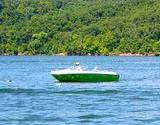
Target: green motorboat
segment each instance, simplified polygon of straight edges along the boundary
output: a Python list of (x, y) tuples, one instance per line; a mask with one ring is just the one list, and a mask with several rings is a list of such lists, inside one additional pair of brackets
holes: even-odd
[(82, 70), (81, 68), (72, 68), (70, 69), (61, 70), (55, 71), (51, 71), (51, 75), (55, 77), (58, 81), (63, 82), (105, 82), (118, 81), (119, 79), (119, 74), (116, 73), (112, 71), (100, 71), (96, 69), (89, 71)]

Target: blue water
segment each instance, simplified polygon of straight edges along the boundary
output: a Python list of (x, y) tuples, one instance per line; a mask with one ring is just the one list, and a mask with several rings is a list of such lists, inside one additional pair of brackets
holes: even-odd
[[(0, 56), (0, 125), (83, 125), (155, 125), (160, 125), (160, 57), (96, 57), (92, 56), (86, 57), (80, 57), (76, 56), (66, 57), (42, 56), (24, 56), (18, 57), (14, 56), (6, 57)], [(121, 77), (119, 82), (103, 83), (78, 83), (74, 84), (58, 83), (50, 74), (51, 69), (60, 69), (70, 67), (75, 61), (79, 61), (83, 65), (89, 69), (97, 66), (101, 69), (111, 69), (119, 73)]]

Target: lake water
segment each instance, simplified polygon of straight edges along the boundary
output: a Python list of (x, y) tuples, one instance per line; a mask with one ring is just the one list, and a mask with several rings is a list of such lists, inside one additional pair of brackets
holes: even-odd
[[(88, 56), (84, 57), (80, 56), (61, 57), (55, 56), (22, 56), (18, 57), (14, 56), (0, 56), (0, 125), (83, 125), (155, 125), (160, 125), (160, 57), (111, 57), (101, 56), (103, 57)], [(91, 69), (97, 66), (101, 69), (112, 69), (120, 74), (120, 82), (100, 83), (58, 83), (50, 74), (51, 69), (60, 69), (70, 67), (76, 60), (84, 66)]]

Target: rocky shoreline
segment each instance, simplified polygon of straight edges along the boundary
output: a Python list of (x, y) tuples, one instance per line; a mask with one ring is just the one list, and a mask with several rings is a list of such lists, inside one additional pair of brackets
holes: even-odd
[[(160, 53), (144, 53), (146, 54), (134, 53), (135, 54), (131, 53), (124, 53), (116, 54), (118, 53), (113, 53), (106, 55), (92, 54), (89, 53), (87, 54), (82, 55), (78, 54), (70, 54), (64, 53), (61, 53), (57, 54), (53, 54), (48, 56), (125, 56), (123, 57), (127, 56), (125, 57), (130, 56), (160, 56)], [(16, 55), (8, 54), (4, 54), (0, 56), (37, 56), (35, 55), (33, 55), (24, 53), (20, 53)], [(45, 56), (45, 54), (37, 54), (38, 57), (39, 56)]]
[[(147, 53), (143, 54), (135, 53), (134, 54), (130, 53), (123, 53), (119, 54), (114, 54), (117, 56), (160, 56), (160, 53)], [(111, 54), (111, 56), (112, 56), (112, 55)]]

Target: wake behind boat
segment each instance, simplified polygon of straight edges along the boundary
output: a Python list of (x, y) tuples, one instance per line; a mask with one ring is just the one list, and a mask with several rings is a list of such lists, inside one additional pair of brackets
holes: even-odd
[(93, 70), (82, 70), (82, 69), (79, 64), (78, 62), (75, 67), (68, 69), (53, 71), (51, 71), (51, 75), (55, 77), (55, 78), (61, 82), (106, 82), (117, 81), (119, 80), (119, 76), (116, 72), (110, 71), (101, 71), (96, 69), (98, 68), (96, 68)]

